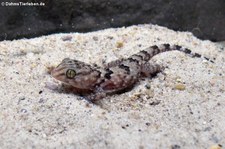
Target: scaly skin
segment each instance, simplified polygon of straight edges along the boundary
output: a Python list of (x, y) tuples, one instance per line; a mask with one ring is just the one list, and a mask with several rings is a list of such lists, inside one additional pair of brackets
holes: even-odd
[(79, 93), (87, 93), (86, 97), (89, 101), (94, 102), (103, 98), (107, 96), (107, 95), (111, 95), (125, 90), (133, 87), (134, 84), (138, 81), (141, 76), (150, 77), (161, 71), (162, 67), (156, 64), (150, 64), (148, 61), (154, 56), (160, 53), (175, 50), (183, 52), (193, 57), (202, 57), (208, 61), (213, 62), (209, 59), (200, 55), (201, 54), (191, 52), (189, 49), (176, 45), (163, 44), (158, 46), (154, 45), (133, 55), (126, 59), (120, 59), (109, 63), (103, 67), (93, 66), (80, 61), (75, 60), (67, 58), (62, 61), (57, 67), (52, 70), (51, 75), (56, 79), (71, 87), (74, 92)]

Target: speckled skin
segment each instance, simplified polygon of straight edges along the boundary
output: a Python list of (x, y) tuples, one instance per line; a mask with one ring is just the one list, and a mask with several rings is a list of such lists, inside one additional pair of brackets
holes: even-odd
[[(134, 84), (138, 81), (141, 76), (150, 77), (161, 71), (162, 68), (156, 64), (150, 64), (148, 61), (154, 56), (158, 54), (163, 52), (175, 50), (183, 52), (193, 57), (202, 57), (200, 54), (194, 53), (190, 50), (177, 45), (162, 44), (158, 46), (154, 45), (133, 55), (126, 59), (121, 59), (111, 62), (107, 64), (103, 67), (93, 66), (80, 61), (75, 60), (67, 58), (62, 61), (57, 67), (52, 70), (51, 75), (56, 79), (61, 81), (68, 86), (71, 87), (74, 92), (79, 93), (88, 93), (85, 96), (89, 101), (94, 102), (105, 97), (109, 95), (124, 91), (127, 89), (132, 88)], [(214, 62), (205, 57), (202, 58), (212, 62)]]

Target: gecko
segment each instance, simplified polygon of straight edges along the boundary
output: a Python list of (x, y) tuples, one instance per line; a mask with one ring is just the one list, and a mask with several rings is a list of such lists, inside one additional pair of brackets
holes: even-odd
[(73, 92), (81, 95), (89, 101), (93, 103), (101, 99), (106, 97), (108, 95), (112, 95), (118, 93), (124, 92), (129, 89), (132, 89), (135, 84), (139, 81), (141, 77), (151, 77), (162, 71), (163, 67), (158, 64), (149, 63), (149, 60), (156, 55), (164, 52), (171, 51), (180, 51), (192, 57), (202, 58), (208, 61), (213, 63), (213, 60), (193, 52), (189, 49), (178, 45), (162, 44), (160, 45), (154, 45), (147, 48), (127, 58), (122, 58), (108, 63), (102, 67), (93, 64), (93, 65), (74, 59), (67, 58), (63, 59), (61, 63), (51, 71), (51, 76), (57, 80), (61, 81), (64, 84)]

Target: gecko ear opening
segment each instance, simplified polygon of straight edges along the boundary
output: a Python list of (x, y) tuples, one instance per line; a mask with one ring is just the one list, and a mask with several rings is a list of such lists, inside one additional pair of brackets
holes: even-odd
[(70, 79), (73, 79), (76, 75), (76, 74), (75, 70), (71, 69), (68, 69), (66, 72), (66, 77)]

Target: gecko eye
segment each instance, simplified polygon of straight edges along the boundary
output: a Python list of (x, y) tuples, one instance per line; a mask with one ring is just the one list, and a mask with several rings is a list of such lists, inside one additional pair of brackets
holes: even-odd
[(71, 69), (68, 69), (66, 72), (66, 77), (71, 78), (69, 79), (73, 79), (74, 78), (76, 74), (75, 70)]

